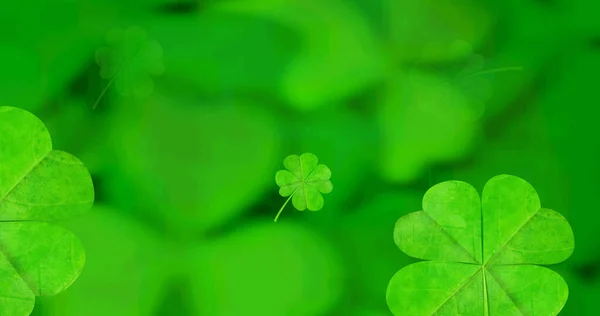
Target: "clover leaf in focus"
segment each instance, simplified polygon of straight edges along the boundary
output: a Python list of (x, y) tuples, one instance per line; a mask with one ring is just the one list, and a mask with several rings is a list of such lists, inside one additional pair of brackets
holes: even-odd
[(523, 179), (508, 175), (501, 175), (491, 178), (484, 187), (481, 199), (475, 189), (469, 184), (459, 181), (448, 181), (435, 185), (427, 191), (423, 199), (423, 210), (401, 217), (395, 225), (394, 240), (399, 248), (412, 257), (427, 260), (406, 266), (393, 276), (387, 288), (387, 304), (394, 315), (557, 315), (567, 301), (568, 289), (566, 282), (557, 272), (538, 265), (555, 264), (564, 261), (572, 254), (574, 247), (573, 233), (566, 219), (558, 212), (541, 207), (539, 198), (534, 188)]
[(276, 182), (280, 187), (279, 194), (284, 197), (290, 196), (279, 211), (274, 221), (276, 221), (289, 200), (292, 199), (292, 203), (297, 210), (302, 211), (307, 209), (311, 211), (319, 211), (323, 206), (324, 200), (321, 194), (329, 193), (334, 189), (330, 180), (331, 175), (331, 171), (326, 165), (318, 164), (318, 158), (313, 154), (309, 153), (305, 153), (300, 156), (296, 155), (291, 155), (285, 158), (283, 163), (287, 170), (281, 170), (276, 173)]
[(69, 231), (52, 223), (79, 215), (91, 208), (94, 198), (93, 183), (87, 170), (77, 158), (65, 152), (53, 150), (50, 136), (45, 126), (37, 117), (26, 111), (11, 107), (0, 107), (0, 246), (0, 314), (17, 316), (30, 314), (35, 304), (35, 297), (56, 295), (66, 289), (79, 277), (85, 262), (85, 251), (80, 241)]

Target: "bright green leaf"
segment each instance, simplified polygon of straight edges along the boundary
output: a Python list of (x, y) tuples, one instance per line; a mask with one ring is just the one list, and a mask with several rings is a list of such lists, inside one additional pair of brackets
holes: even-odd
[(163, 74), (164, 70), (162, 59), (163, 50), (159, 43), (148, 38), (146, 31), (139, 27), (132, 26), (126, 29), (122, 29), (116, 28), (109, 31), (106, 36), (107, 47), (99, 48), (96, 52), (96, 61), (100, 67), (100, 76), (104, 79), (110, 79), (110, 81), (94, 106), (95, 107), (100, 99), (106, 91), (114, 82), (116, 90), (122, 95), (128, 97), (147, 97), (153, 92), (154, 84), (151, 75), (158, 75)]
[(2, 247), (0, 254), (0, 315), (28, 315), (33, 308), (35, 296), (55, 295), (66, 289), (77, 279), (83, 268), (85, 260), (85, 254), (82, 244), (72, 233), (50, 222), (77, 216), (88, 210), (93, 203), (94, 197), (93, 183), (87, 170), (80, 161), (73, 156), (64, 152), (53, 150), (50, 136), (43, 123), (28, 111), (10, 107), (0, 107), (0, 243)]
[[(573, 232), (566, 219), (557, 212), (541, 207), (539, 198), (533, 187), (523, 179), (508, 175), (501, 175), (491, 178), (484, 187), (481, 199), (473, 186), (461, 181), (446, 181), (429, 188), (423, 199), (423, 210), (406, 215), (397, 221), (394, 233), (394, 239), (399, 248), (412, 257), (428, 260), (406, 266), (395, 274), (388, 285), (387, 300), (390, 310), (396, 315), (503, 315), (507, 314), (542, 315), (557, 315), (567, 300), (569, 288), (561, 276), (552, 270), (539, 266), (562, 262), (570, 256), (574, 248)], [(467, 225), (456, 225), (457, 217)]]
[(283, 163), (287, 170), (281, 170), (276, 173), (276, 183), (280, 187), (279, 194), (284, 197), (290, 196), (284, 204), (277, 215), (275, 219), (276, 222), (283, 209), (291, 198), (293, 206), (298, 210), (303, 211), (307, 209), (311, 211), (319, 211), (323, 206), (324, 200), (321, 194), (329, 193), (333, 190), (333, 186), (330, 180), (331, 172), (327, 166), (322, 164), (318, 164), (318, 158), (313, 154), (309, 153), (305, 153), (300, 156), (296, 155), (291, 155), (285, 158)]

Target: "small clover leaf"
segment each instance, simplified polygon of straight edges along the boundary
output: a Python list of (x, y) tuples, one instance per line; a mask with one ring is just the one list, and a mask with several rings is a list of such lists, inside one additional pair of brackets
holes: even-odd
[(276, 173), (276, 182), (280, 187), (279, 194), (284, 197), (289, 197), (279, 211), (274, 221), (276, 222), (279, 216), (291, 198), (293, 206), (298, 210), (303, 211), (307, 209), (311, 211), (318, 211), (323, 207), (324, 201), (321, 193), (325, 194), (331, 192), (333, 188), (331, 181), (329, 180), (331, 176), (331, 171), (326, 165), (318, 164), (318, 158), (313, 154), (309, 153), (305, 153), (300, 156), (296, 155), (291, 155), (285, 158), (283, 163), (287, 170), (281, 170)]
[(438, 184), (429, 189), (423, 197), (423, 211), (414, 212), (400, 218), (395, 225), (394, 240), (400, 249), (410, 256), (427, 260), (406, 266), (393, 276), (387, 288), (387, 304), (394, 315), (557, 315), (566, 302), (568, 295), (568, 286), (559, 274), (550, 269), (539, 266), (559, 263), (565, 260), (573, 253), (574, 239), (571, 227), (562, 215), (552, 210), (541, 208), (540, 200), (534, 188), (524, 180), (511, 175), (500, 175), (490, 179), (484, 187), (481, 199), (475, 189), (469, 184), (459, 181), (449, 181)]
[(150, 95), (154, 88), (154, 84), (150, 75), (161, 75), (164, 71), (164, 66), (162, 60), (163, 50), (159, 43), (153, 40), (149, 39), (146, 33), (142, 28), (133, 26), (124, 30), (117, 28), (110, 30), (106, 37), (107, 47), (99, 48), (96, 52), (96, 61), (100, 67), (100, 76), (104, 79), (111, 79), (93, 106), (95, 108), (110, 86), (114, 83), (117, 91), (123, 96), (146, 97)]
[(53, 150), (50, 135), (42, 122), (28, 111), (10, 107), (0, 107), (0, 315), (29, 315), (33, 309), (36, 296), (49, 296), (57, 294), (68, 288), (79, 276), (83, 268), (85, 260), (85, 251), (79, 239), (69, 231), (52, 223), (79, 215), (89, 210), (93, 204), (94, 196), (93, 183), (85, 166), (75, 157), (65, 152)]

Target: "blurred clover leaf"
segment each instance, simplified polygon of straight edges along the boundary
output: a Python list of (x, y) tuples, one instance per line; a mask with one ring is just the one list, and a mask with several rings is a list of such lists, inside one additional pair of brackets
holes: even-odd
[(328, 106), (342, 98), (355, 94), (365, 87), (381, 80), (385, 71), (385, 60), (379, 48), (380, 44), (376, 35), (355, 6), (347, 1), (293, 0), (239, 0), (221, 2), (213, 6), (214, 10), (254, 16), (275, 21), (295, 31), (301, 37), (302, 48), (295, 58), (286, 68), (280, 83), (280, 91), (291, 106), (302, 111), (309, 111)]
[[(458, 159), (468, 153), (486, 112), (486, 103), (492, 95), (492, 84), (485, 75), (500, 72), (521, 70), (521, 67), (508, 67), (483, 70), (484, 62), (483, 56), (473, 53), (470, 44), (460, 40), (456, 45), (464, 46), (464, 50), (470, 54), (459, 71), (452, 70), (453, 76), (431, 66), (425, 61), (415, 65), (404, 73), (398, 73), (389, 79), (388, 86), (382, 97), (378, 114), (378, 122), (383, 133), (380, 154), (380, 172), (385, 179), (392, 182), (409, 182), (420, 176), (429, 164)], [(428, 126), (427, 130), (422, 128)]]
[(106, 40), (108, 46), (99, 48), (96, 52), (96, 61), (100, 68), (100, 76), (104, 79), (111, 79), (93, 106), (95, 108), (110, 86), (114, 83), (117, 91), (122, 95), (128, 97), (147, 97), (153, 92), (154, 84), (151, 75), (159, 75), (164, 72), (164, 68), (162, 60), (163, 50), (159, 43), (148, 38), (146, 31), (139, 27), (133, 26), (126, 29), (114, 28), (107, 33)]
[(93, 184), (87, 170), (77, 158), (65, 152), (53, 150), (50, 136), (42, 121), (27, 111), (11, 107), (0, 107), (0, 242), (2, 246), (0, 250), (0, 315), (30, 315), (35, 303), (35, 296), (48, 296), (58, 294), (67, 288), (77, 279), (83, 268), (85, 260), (85, 251), (80, 241), (68, 230), (50, 223), (82, 214), (92, 206), (94, 198)]
[(379, 173), (386, 181), (395, 182), (407, 182), (417, 179), (426, 169), (427, 165), (437, 162), (457, 159), (466, 153), (478, 128), (478, 122), (474, 119), (476, 114), (467, 98), (454, 87), (450, 85), (442, 78), (434, 73), (416, 70), (408, 74), (399, 74), (394, 78), (390, 78), (381, 100), (377, 114), (377, 120), (381, 133), (381, 144), (379, 150)]
[[(164, 94), (158, 91), (150, 98), (137, 100), (119, 99), (119, 104), (127, 103), (128, 107), (118, 106), (123, 110), (114, 111), (110, 118), (112, 128), (107, 135), (108, 150), (107, 161), (111, 161), (105, 180), (107, 196), (114, 205), (122, 209), (140, 212), (172, 228), (171, 234), (184, 238), (194, 238), (200, 232), (215, 229), (249, 210), (248, 205), (255, 203), (272, 184), (272, 174), (278, 160), (280, 136), (277, 132), (275, 116), (261, 104), (248, 99), (218, 100), (207, 101), (199, 107), (195, 95), (186, 89), (172, 90)], [(230, 182), (236, 177), (237, 185), (232, 187)], [(141, 199), (131, 199), (132, 195)], [(253, 150), (259, 146), (261, 151)]]
[(279, 216), (291, 198), (293, 206), (298, 210), (303, 211), (307, 209), (311, 211), (318, 211), (323, 207), (324, 201), (321, 194), (329, 193), (334, 189), (330, 180), (331, 175), (331, 171), (326, 165), (318, 164), (318, 158), (313, 154), (309, 153), (305, 153), (300, 156), (296, 155), (291, 155), (285, 158), (283, 163), (287, 170), (281, 170), (276, 173), (276, 182), (280, 187), (279, 194), (284, 197), (289, 197), (279, 211), (274, 220), (276, 222)]
[(509, 314), (530, 315), (557, 315), (566, 302), (568, 295), (568, 285), (558, 273), (538, 265), (556, 264), (567, 259), (574, 250), (574, 239), (572, 230), (566, 219), (556, 211), (542, 208), (536, 190), (523, 179), (509, 175), (498, 175), (489, 180), (484, 187), (481, 200), (475, 188), (462, 181), (448, 181), (437, 184), (428, 190), (423, 197), (423, 210), (401, 217), (396, 223), (393, 240), (401, 250), (412, 257), (427, 260), (406, 266), (395, 274), (390, 281), (386, 295), (389, 308), (394, 315), (505, 315)]

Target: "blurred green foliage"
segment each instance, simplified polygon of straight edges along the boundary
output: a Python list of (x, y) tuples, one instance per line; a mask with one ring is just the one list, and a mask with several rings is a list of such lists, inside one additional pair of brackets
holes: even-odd
[[(97, 191), (97, 206), (91, 214), (64, 224), (80, 236), (88, 254), (87, 265), (78, 281), (61, 295), (38, 300), (34, 315), (315, 315), (391, 315), (385, 303), (385, 288), (393, 273), (412, 261), (393, 245), (393, 224), (400, 216), (419, 209), (423, 193), (433, 184), (452, 179), (470, 182), (480, 191), (485, 181), (495, 174), (511, 173), (532, 182), (545, 206), (562, 212), (574, 229), (576, 244), (573, 258), (555, 267), (567, 280), (571, 291), (563, 315), (597, 315), (596, 299), (600, 290), (600, 240), (596, 237), (600, 216), (594, 207), (600, 148), (596, 121), (599, 116), (596, 75), (600, 69), (600, 26), (597, 1), (535, 0), (487, 1), (253, 0), (43, 0), (34, 5), (26, 2), (1, 2), (0, 20), (5, 26), (0, 39), (0, 103), (29, 110), (46, 122), (57, 148), (75, 154), (91, 169)], [(116, 89), (109, 89), (93, 111), (92, 106), (109, 82), (110, 75), (101, 76), (95, 55), (111, 29), (139, 26), (162, 47), (163, 74), (152, 78), (152, 92), (124, 96)], [(316, 213), (289, 212), (275, 224), (272, 219), (282, 203), (273, 177), (286, 155), (311, 152), (331, 169), (335, 190), (328, 194), (324, 208)], [(522, 67), (522, 71), (484, 72), (505, 67)]]

